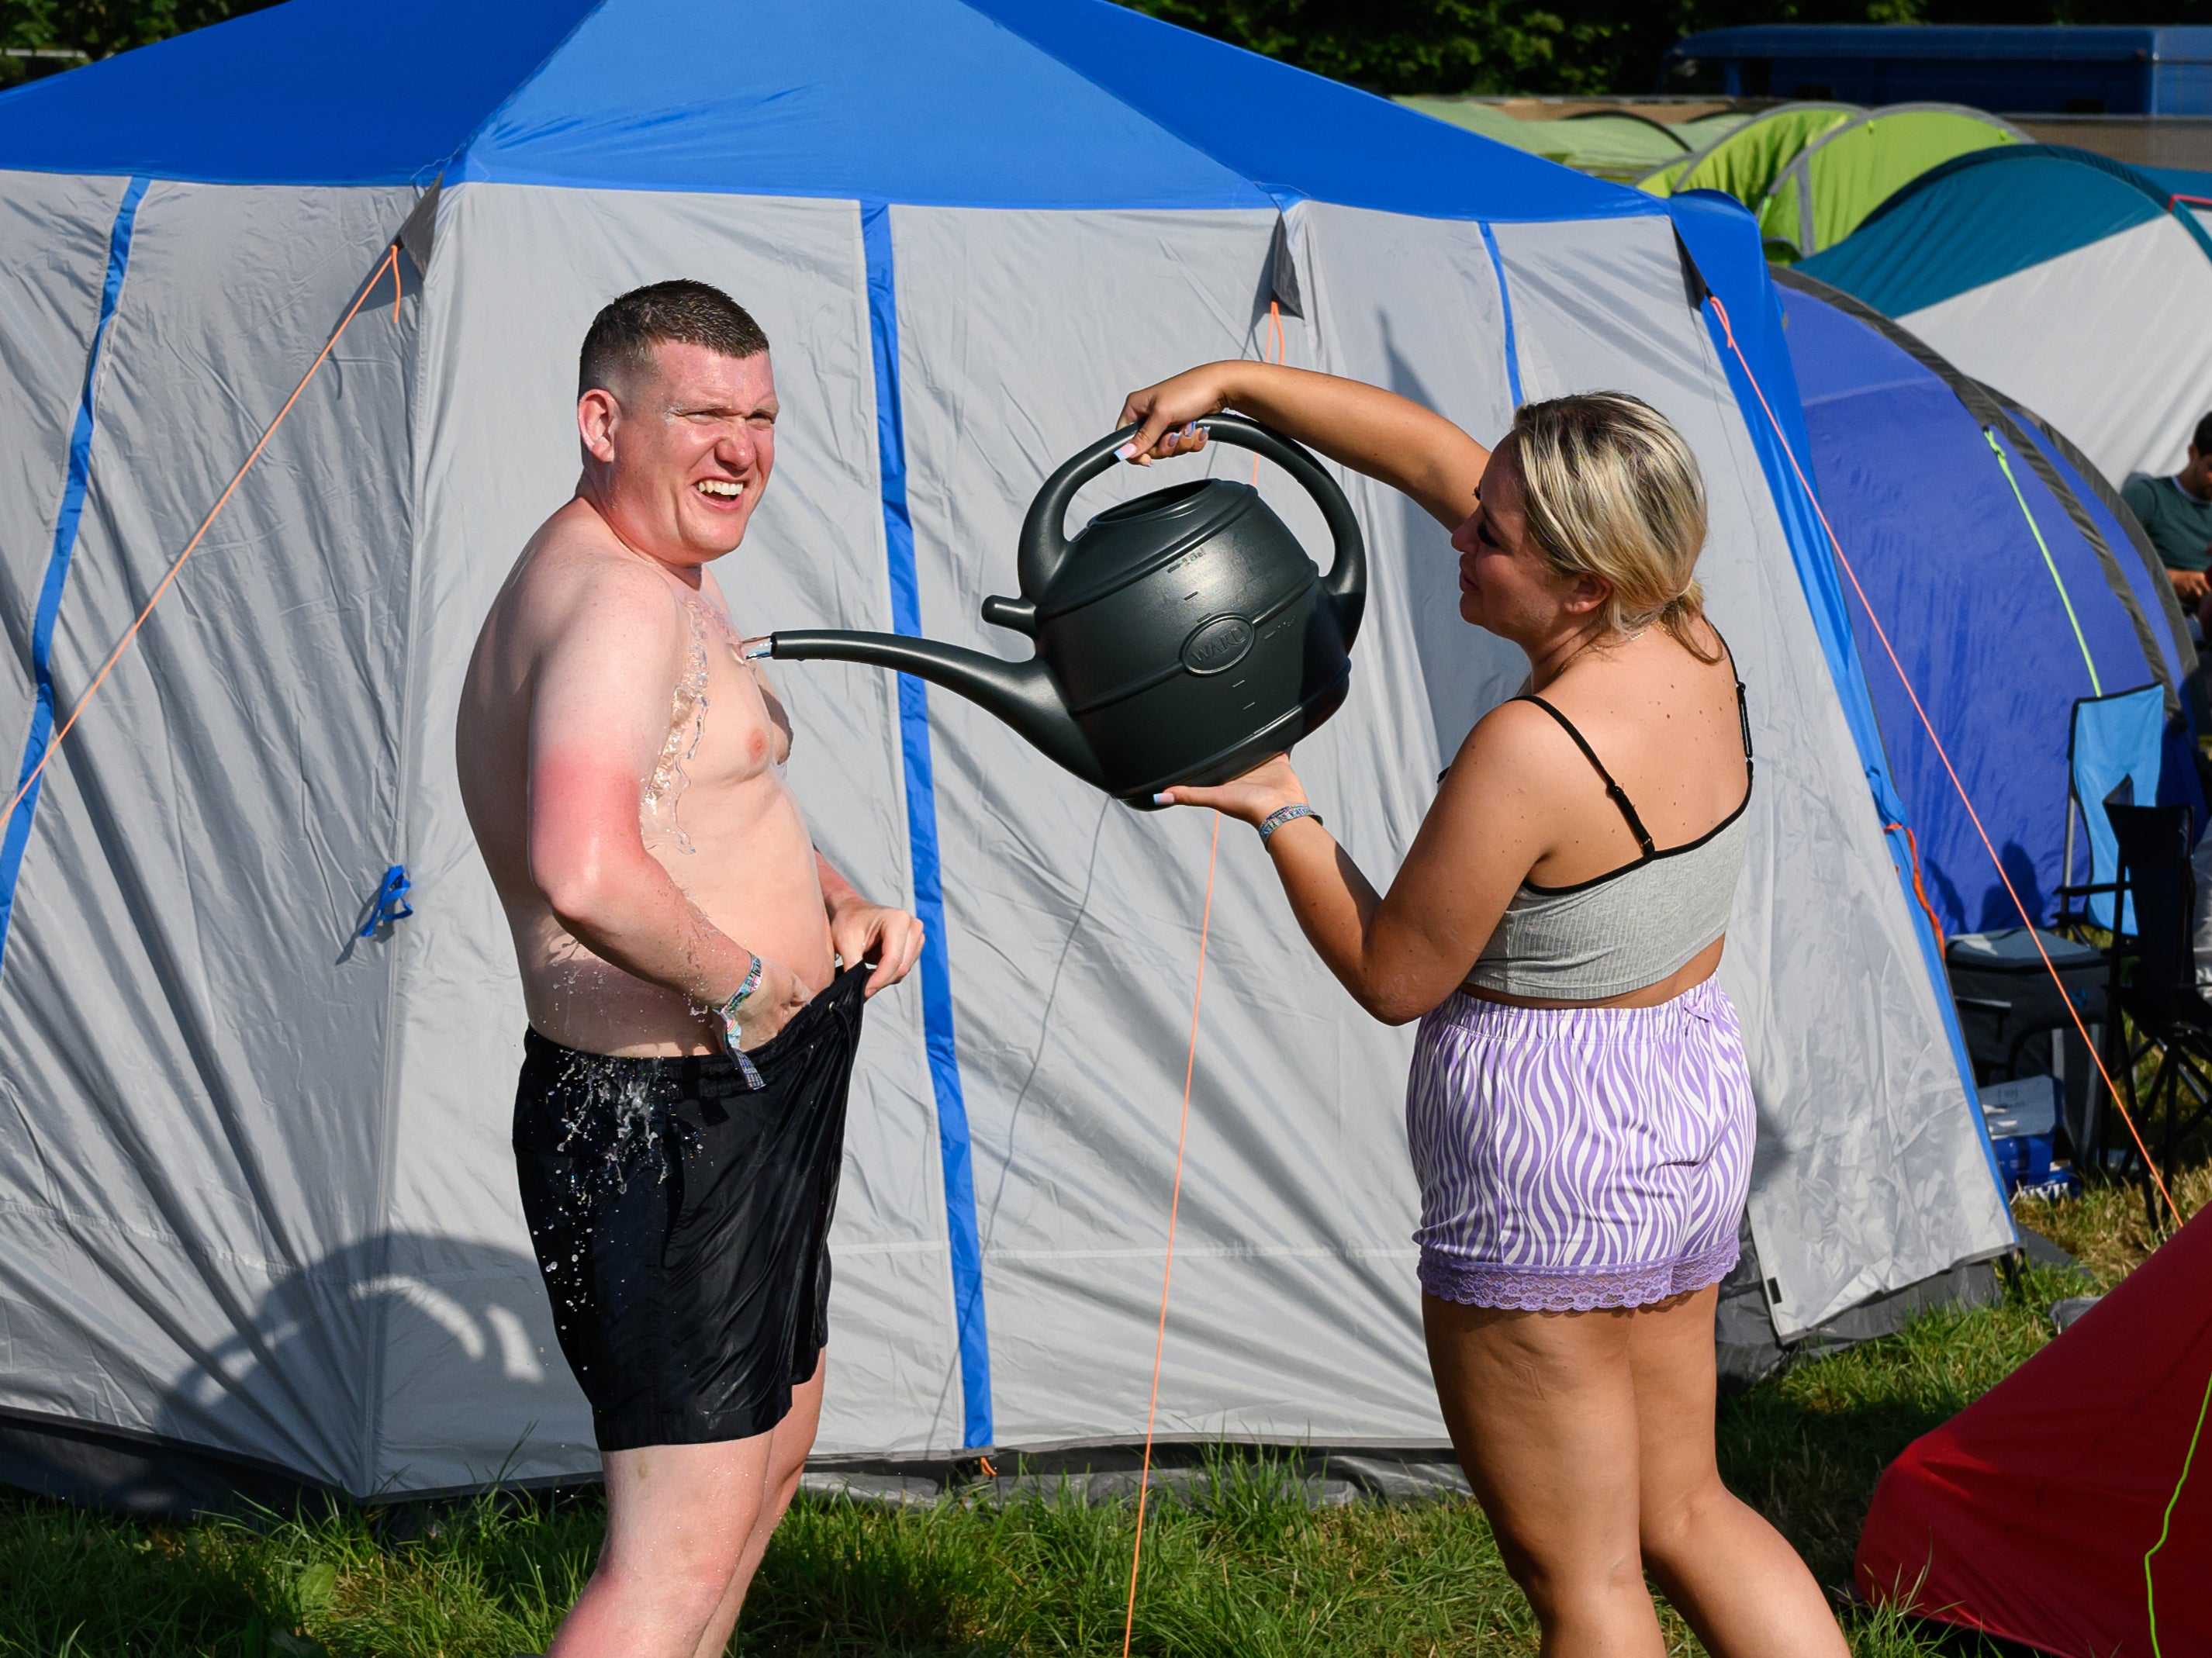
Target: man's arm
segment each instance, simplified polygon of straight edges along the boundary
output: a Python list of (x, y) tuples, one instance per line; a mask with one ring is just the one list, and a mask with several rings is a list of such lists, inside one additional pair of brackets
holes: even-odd
[(2176, 597), (2185, 608), (2193, 607), (2204, 598), (2209, 590), (2207, 573), (2174, 565), (2167, 556), (2170, 526), (2162, 521), (2159, 480), (2141, 473), (2128, 479), (2121, 491), (2123, 501), (2143, 526), (2158, 554)]
[(925, 939), (922, 923), (906, 912), (874, 904), (862, 896), (817, 848), (817, 873), (836, 953), (848, 969), (872, 957), (878, 963), (865, 989), (868, 997), (904, 979), (918, 958)]
[[(626, 972), (675, 992), (702, 1009), (719, 1007), (749, 975), (754, 954), (714, 926), (644, 848), (640, 824), (641, 793), (666, 739), (672, 696), (688, 637), (677, 598), (652, 571), (612, 568), (581, 578), (560, 606), (534, 673), (529, 739), (528, 852), (532, 879), (564, 927), (596, 955)], [(738, 1012), (739, 1045), (752, 1047), (773, 1034), (812, 993), (781, 964), (764, 961), (761, 983)]]

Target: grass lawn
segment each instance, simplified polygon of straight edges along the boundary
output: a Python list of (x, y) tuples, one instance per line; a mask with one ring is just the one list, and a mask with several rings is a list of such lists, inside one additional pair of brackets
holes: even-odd
[[(488, 1501), (451, 1512), (429, 1536), (395, 1545), (368, 1511), (347, 1509), (268, 1524), (130, 1524), (30, 1500), (0, 1500), (0, 1655), (320, 1654), (494, 1658), (542, 1650), (589, 1568), (602, 1523), (596, 1495), (580, 1493), (518, 1506)], [(1408, 1658), (1535, 1652), (1534, 1626), (1474, 1504), (1445, 1502), (1310, 1510), (1281, 1467), (1237, 1458), (1219, 1462), (1185, 1501), (1159, 1500), (1148, 1523), (1135, 1650), (1187, 1658), (1402, 1655)], [(733, 1650), (747, 1654), (1118, 1654), (1134, 1507), (1030, 1499), (999, 1507), (957, 1503), (900, 1510), (802, 1500), (775, 1537)], [(1996, 1308), (1929, 1314), (1899, 1335), (1799, 1367), (1722, 1407), (1720, 1457), (1729, 1484), (1788, 1533), (1825, 1584), (1846, 1582), (1858, 1527), (1879, 1472), (1903, 1445), (1972, 1401), (2049, 1339), (2048, 1303), (2115, 1281), (2145, 1255), (2150, 1241), (2137, 1196), (2112, 1190), (2060, 1206), (2024, 1206), (2021, 1218), (2082, 1258), (2086, 1274), (2027, 1267)], [(1976, 1643), (1859, 1611), (1845, 1620), (1861, 1658), (1983, 1652)], [(2212, 1167), (2198, 1166), (2174, 1181), (2185, 1212), (2212, 1199)], [(1703, 1650), (1672, 1621), (1673, 1651)]]

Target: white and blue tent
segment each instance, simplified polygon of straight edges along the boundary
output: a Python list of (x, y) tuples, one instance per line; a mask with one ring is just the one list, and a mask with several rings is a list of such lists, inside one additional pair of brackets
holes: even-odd
[[(1878, 733), (1820, 531), (1718, 313), (1802, 456), (1804, 434), (1754, 223), (1732, 203), (1655, 201), (1095, 0), (297, 1), (0, 97), (0, 721), (28, 769), (343, 318), (368, 295), (149, 623), (7, 824), (0, 904), (0, 1448), (18, 1468), (60, 1442), (200, 1450), (367, 1497), (589, 1472), (588, 1417), (557, 1355), (515, 1195), (507, 1139), (523, 1015), (502, 920), (460, 812), (449, 735), (456, 688), (481, 616), (527, 533), (573, 487), (573, 354), (595, 309), (630, 285), (686, 274), (738, 295), (771, 335), (783, 410), (778, 477), (722, 580), (746, 625), (914, 630), (990, 650), (977, 602), (1005, 586), (1020, 515), (1046, 472), (1110, 424), (1124, 390), (1197, 360), (1267, 351), (1274, 311), (1286, 360), (1392, 385), (1492, 435), (1520, 398), (1615, 386), (1650, 398), (1696, 446), (1713, 501), (1704, 579), (1749, 684), (1761, 786), (1723, 979), (1746, 1017), (1761, 1120), (1745, 1293), (1770, 1339), (1871, 1316), (2014, 1243), (1927, 932), (1900, 880)], [(916, 982), (873, 1004), (854, 1102), (836, 1248), (825, 1454), (887, 1456), (1126, 1439), (1142, 1430), (1210, 826), (1197, 814), (1136, 815), (1084, 788), (971, 706), (867, 669), (811, 664), (780, 673), (800, 735), (790, 775), (824, 851), (866, 889), (914, 905), (933, 939)], [(1419, 1337), (1401, 1100), (1412, 1034), (1367, 1022), (1310, 957), (1249, 840), (1223, 837), (1160, 1408), (1163, 1433), (1375, 1447), (1443, 1443)], [(1354, 480), (1374, 574), (1349, 702), (1300, 757), (1332, 825), (1373, 871), (1395, 867), (1454, 745), (1522, 670), (1455, 617), (1454, 562), (1432, 523)], [(1318, 548), (1318, 518), (1272, 474), (1261, 485)], [(411, 880), (411, 914), (376, 920), (392, 868)]]

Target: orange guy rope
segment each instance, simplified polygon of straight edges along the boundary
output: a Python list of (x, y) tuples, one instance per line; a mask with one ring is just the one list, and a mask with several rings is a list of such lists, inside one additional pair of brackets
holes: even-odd
[(328, 357), (347, 326), (379, 286), (386, 269), (393, 274), (396, 290), (400, 285), (394, 245), (292, 392), (240, 467), (68, 715), (45, 747), (36, 763), (0, 815), (0, 823), (9, 819), (37, 782), (50, 761), (124, 653), (127, 651), (167, 590)]
[(1870, 604), (1812, 485), (1789, 443), (1781, 425), (1735, 337), (1725, 308), (1717, 295), (1706, 295), (1722, 325), (1727, 344), (1741, 367), (1831, 544), (1839, 564), (1859, 599), (2000, 879), (2026, 926), (2039, 956), (2059, 990), (2062, 999), (2148, 1169), (2178, 1227), (2184, 1221), (2130, 1114), (2095, 1043), (2043, 944), (2034, 919), (2013, 884), (1881, 621)]
[[(1285, 361), (1286, 345), (1281, 319), (1279, 301), (1271, 298), (1269, 307), (1270, 331), (1270, 351), (1265, 360), (1279, 365)], [(1253, 462), (1252, 483), (1256, 488), (1260, 479), (1260, 459), (1255, 453)]]
[(1199, 944), (1199, 957), (1168, 1228), (1161, 1302), (1139, 1492), (1139, 1505), (1125, 1623), (1123, 1658), (1129, 1658), (1149, 1490), (1149, 1475), (1171, 1278), (1174, 1246), (1198, 1037), (1199, 1022), (1221, 819), (1218, 811), (1214, 817)]

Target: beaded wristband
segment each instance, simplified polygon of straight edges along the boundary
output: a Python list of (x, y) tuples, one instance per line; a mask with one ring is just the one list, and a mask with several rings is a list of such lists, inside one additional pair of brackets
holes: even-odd
[(1319, 825), (1324, 821), (1317, 811), (1309, 805), (1301, 803), (1285, 806), (1271, 813), (1258, 824), (1258, 831), (1263, 844), (1279, 829), (1287, 823), (1300, 818), (1311, 817)]

